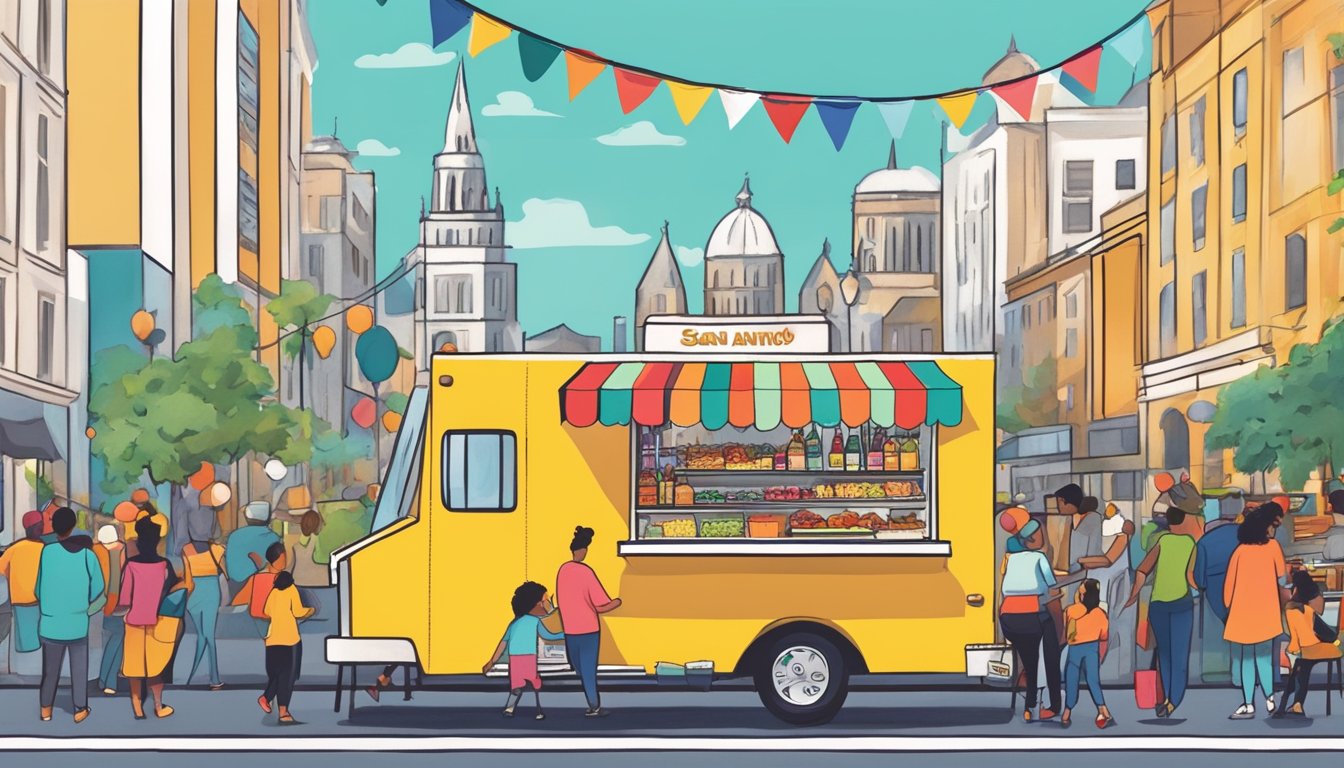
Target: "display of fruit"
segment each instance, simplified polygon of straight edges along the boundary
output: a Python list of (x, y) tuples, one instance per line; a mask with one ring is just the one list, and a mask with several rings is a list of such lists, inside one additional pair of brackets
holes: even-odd
[(884, 530), (888, 530), (890, 526), (887, 520), (875, 513), (871, 512), (861, 515), (856, 525), (873, 531)]
[(816, 513), (804, 509), (796, 512), (791, 515), (789, 519), (789, 527), (800, 529), (826, 528), (826, 520)]
[(743, 519), (737, 518), (735, 519), (709, 519), (701, 521), (700, 530), (700, 536), (707, 538), (727, 538), (742, 537), (746, 534)]
[(719, 447), (694, 445), (687, 447), (686, 460), (686, 466), (690, 469), (697, 469), (712, 470), (725, 468), (725, 459), (723, 449)]
[(775, 486), (766, 488), (764, 492), (764, 499), (767, 501), (792, 501), (801, 500), (803, 497), (801, 488), (797, 486)]
[(892, 515), (888, 526), (890, 530), (918, 530), (923, 529), (927, 526), (924, 521), (919, 519), (918, 514), (913, 512), (908, 514), (899, 516)]
[(849, 510), (846, 510), (830, 516), (826, 519), (826, 527), (831, 528), (852, 528), (857, 527), (860, 519), (858, 514)]
[(696, 536), (696, 525), (694, 519), (674, 519), (672, 520), (664, 521), (661, 526), (664, 537), (669, 538), (692, 538)]

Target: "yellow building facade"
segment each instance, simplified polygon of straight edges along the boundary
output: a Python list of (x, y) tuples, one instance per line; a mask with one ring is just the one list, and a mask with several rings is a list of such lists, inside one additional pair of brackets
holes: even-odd
[(1344, 1), (1171, 0), (1150, 10), (1153, 32), (1153, 71), (1150, 79), (1148, 223), (1149, 248), (1144, 258), (1146, 327), (1139, 393), (1149, 471), (1187, 471), (1201, 488), (1235, 484), (1257, 493), (1278, 488), (1275, 478), (1236, 476), (1229, 452), (1203, 450), (1208, 418), (1221, 386), (1266, 365), (1283, 364), (1294, 344), (1318, 341), (1324, 322), (1340, 311), (1342, 234), (1326, 231), (1341, 211), (1341, 197), (1327, 195), (1328, 180), (1344, 165), (1344, 63), (1327, 44), (1327, 35), (1344, 31)]

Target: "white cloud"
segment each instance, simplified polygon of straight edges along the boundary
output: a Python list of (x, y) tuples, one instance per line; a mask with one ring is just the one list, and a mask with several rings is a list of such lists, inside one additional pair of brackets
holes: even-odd
[(531, 198), (522, 203), (522, 220), (508, 222), (506, 240), (512, 247), (522, 249), (587, 246), (595, 247), (636, 245), (651, 240), (650, 234), (629, 233), (618, 226), (593, 227), (583, 203), (574, 200)]
[(374, 138), (361, 140), (358, 144), (356, 150), (359, 155), (366, 157), (388, 157), (397, 156), (401, 154), (400, 148), (387, 146), (378, 139)]
[(661, 133), (651, 121), (640, 121), (628, 126), (621, 127), (609, 134), (597, 137), (596, 141), (609, 146), (681, 146), (686, 144), (685, 138)]
[(677, 259), (683, 267), (691, 268), (700, 265), (704, 258), (704, 252), (702, 248), (690, 248), (683, 246), (676, 246), (675, 250)]
[(423, 43), (412, 42), (404, 45), (395, 52), (382, 54), (365, 54), (355, 60), (354, 66), (358, 68), (371, 69), (388, 69), (433, 67), (447, 65), (455, 59), (456, 53), (449, 51), (435, 52), (430, 46)]
[(497, 102), (483, 106), (481, 112), (484, 116), (495, 117), (560, 117), (556, 113), (548, 112), (536, 108), (531, 97), (521, 91), (504, 91), (497, 94)]

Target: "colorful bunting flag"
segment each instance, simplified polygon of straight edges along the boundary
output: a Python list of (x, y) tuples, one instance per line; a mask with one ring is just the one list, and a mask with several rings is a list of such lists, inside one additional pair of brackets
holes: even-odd
[(1037, 76), (1033, 75), (1020, 80), (1006, 83), (992, 87), (991, 92), (996, 96), (1001, 99), (1023, 120), (1030, 120), (1037, 84)]
[(861, 105), (862, 101), (817, 100), (816, 105), (816, 111), (836, 150), (840, 151), (847, 137), (858, 109)]
[(897, 102), (884, 102), (878, 103), (878, 109), (893, 139), (900, 139), (907, 125), (914, 106), (914, 101), (899, 101)]
[(1146, 17), (1137, 21), (1109, 42), (1109, 46), (1125, 61), (1132, 67), (1136, 66), (1143, 52), (1144, 40), (1152, 34)]
[(723, 89), (719, 89), (720, 98), (727, 117), (729, 130), (734, 128), (760, 99), (760, 95), (755, 93)]
[(766, 95), (762, 97), (763, 105), (772, 123), (785, 143), (789, 143), (797, 127), (812, 101), (810, 97), (802, 96)]
[(1074, 57), (1063, 64), (1062, 70), (1090, 92), (1096, 92), (1099, 67), (1102, 51), (1102, 46), (1094, 46), (1094, 47)]
[(569, 97), (571, 101), (594, 80), (601, 74), (606, 64), (575, 50), (565, 50), (565, 56), (567, 68)]
[(430, 0), (429, 5), (433, 46), (436, 47), (454, 36), (469, 23), (472, 17), (473, 11), (455, 0)]
[(705, 86), (699, 86), (668, 80), (666, 82), (675, 107), (684, 124), (689, 125), (696, 117), (713, 92), (712, 88)]
[(624, 114), (628, 114), (643, 103), (662, 81), (657, 78), (617, 67), (612, 67), (616, 82), (618, 97)]
[(478, 13), (474, 15), (468, 45), (468, 52), (473, 58), (485, 50), (507, 38), (512, 32), (511, 28), (482, 14)]
[(970, 91), (935, 99), (954, 126), (959, 129), (965, 124), (976, 102), (978, 95), (978, 91)]
[(530, 34), (519, 31), (518, 46), (521, 67), (527, 80), (531, 82), (537, 82), (550, 68), (560, 52), (559, 48)]

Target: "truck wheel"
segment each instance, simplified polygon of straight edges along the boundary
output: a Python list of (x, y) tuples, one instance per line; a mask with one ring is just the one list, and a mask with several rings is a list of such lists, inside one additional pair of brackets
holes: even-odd
[(817, 634), (800, 632), (785, 635), (766, 646), (756, 665), (755, 686), (764, 706), (779, 719), (794, 725), (818, 725), (827, 723), (840, 711), (847, 694), (848, 671), (843, 655), (833, 642)]

